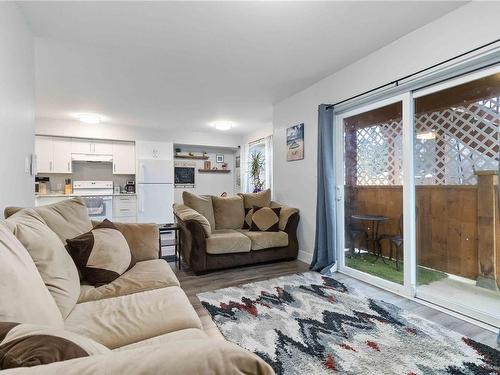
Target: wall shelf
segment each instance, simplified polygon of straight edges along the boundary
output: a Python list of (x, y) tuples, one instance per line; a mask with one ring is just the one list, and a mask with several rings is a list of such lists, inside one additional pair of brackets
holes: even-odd
[(181, 155), (175, 155), (174, 157), (177, 159), (182, 159), (199, 160), (207, 160), (210, 158), (207, 156), (199, 156)]
[(198, 172), (203, 173), (229, 173), (232, 171), (227, 169), (226, 170), (222, 169), (215, 169), (217, 170), (211, 169), (198, 169)]

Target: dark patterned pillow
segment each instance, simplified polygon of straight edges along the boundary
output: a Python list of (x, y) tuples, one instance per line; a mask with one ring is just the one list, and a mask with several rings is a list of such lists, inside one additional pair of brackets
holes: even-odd
[(252, 221), (253, 209), (254, 208), (245, 208), (245, 215), (244, 222), (242, 228), (243, 229), (250, 229)]
[(67, 331), (46, 326), (5, 322), (0, 322), (0, 370), (19, 367), (29, 367), (94, 355), (110, 353), (109, 349), (91, 339), (72, 332)]
[(106, 219), (96, 226), (90, 231), (75, 238), (67, 240), (68, 249), (77, 267), (81, 272), (85, 280), (94, 286), (98, 286), (112, 282), (126, 271), (135, 265), (136, 261), (131, 252), (128, 244), (124, 236), (115, 226), (111, 221)]
[(252, 231), (279, 232), (279, 223), (281, 207), (273, 208), (267, 207), (263, 207), (253, 206), (253, 213), (251, 217), (251, 225), (249, 230)]

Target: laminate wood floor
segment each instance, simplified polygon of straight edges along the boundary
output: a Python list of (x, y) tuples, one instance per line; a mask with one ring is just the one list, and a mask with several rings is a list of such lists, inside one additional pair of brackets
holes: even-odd
[[(296, 273), (308, 271), (308, 265), (298, 260), (224, 270), (198, 276), (185, 268), (178, 270), (174, 263), (170, 263), (180, 282), (182, 288), (187, 295), (201, 320), (205, 331), (211, 337), (222, 339), (223, 337), (196, 295), (203, 292), (254, 282)], [(500, 346), (496, 342), (496, 334), (490, 331), (445, 313), (366, 283), (343, 274), (337, 273), (334, 278), (356, 289), (363, 294), (370, 297), (392, 303), (413, 313), (480, 342), (500, 350)]]

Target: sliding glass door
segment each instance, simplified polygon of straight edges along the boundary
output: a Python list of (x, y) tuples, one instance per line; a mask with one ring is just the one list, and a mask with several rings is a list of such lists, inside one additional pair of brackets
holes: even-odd
[(500, 67), (497, 66), (338, 114), (335, 122), (337, 226), (337, 252), (340, 271), (378, 286), (427, 301), (500, 328), (500, 212), (498, 179), (500, 143)]
[(391, 99), (349, 112), (338, 118), (337, 125), (338, 164), (337, 170), (338, 209), (341, 214), (339, 225), (342, 229), (339, 233), (340, 241), (340, 266), (343, 271), (393, 289), (401, 289), (404, 284), (403, 197), (403, 120), (404, 98), (396, 97)]
[(498, 195), (499, 145), (500, 72), (476, 78), (472, 76), (440, 85), (415, 94), (415, 172), (417, 219), (416, 235), (417, 245), (417, 263), (423, 272), (417, 274), (417, 297), (448, 307), (496, 326), (500, 323), (500, 231)]

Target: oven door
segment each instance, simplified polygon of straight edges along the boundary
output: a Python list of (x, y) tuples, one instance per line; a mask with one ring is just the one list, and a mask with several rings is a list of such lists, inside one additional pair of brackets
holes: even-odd
[(86, 196), (81, 198), (84, 202), (87, 208), (87, 211), (90, 218), (95, 221), (101, 221), (105, 219), (112, 221), (112, 196)]

